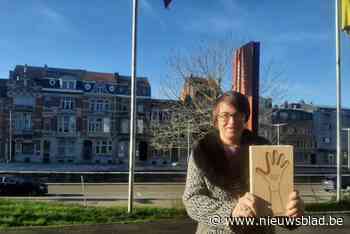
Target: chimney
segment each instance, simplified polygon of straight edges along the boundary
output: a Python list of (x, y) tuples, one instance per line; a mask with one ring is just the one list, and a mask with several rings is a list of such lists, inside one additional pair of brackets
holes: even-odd
[(117, 82), (118, 82), (119, 77), (119, 73), (117, 71), (115, 74), (114, 72), (114, 77)]

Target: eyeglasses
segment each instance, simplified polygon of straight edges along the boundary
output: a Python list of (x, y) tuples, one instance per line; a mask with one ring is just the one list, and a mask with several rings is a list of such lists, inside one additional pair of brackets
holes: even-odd
[(244, 114), (239, 112), (233, 113), (223, 112), (219, 114), (218, 113), (218, 118), (222, 120), (224, 122), (228, 122), (230, 118), (231, 117), (232, 117), (234, 121), (241, 120), (245, 119), (244, 118)]

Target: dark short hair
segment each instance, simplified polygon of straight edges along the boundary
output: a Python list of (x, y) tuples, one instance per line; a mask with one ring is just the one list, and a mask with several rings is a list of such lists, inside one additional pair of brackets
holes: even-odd
[(220, 103), (226, 103), (233, 106), (238, 112), (244, 114), (245, 118), (245, 122), (247, 122), (249, 118), (250, 114), (250, 107), (249, 102), (246, 96), (238, 92), (234, 91), (227, 91), (219, 97), (218, 97), (213, 106), (212, 112), (213, 124), (215, 128), (217, 125), (217, 117), (219, 113), (219, 108)]

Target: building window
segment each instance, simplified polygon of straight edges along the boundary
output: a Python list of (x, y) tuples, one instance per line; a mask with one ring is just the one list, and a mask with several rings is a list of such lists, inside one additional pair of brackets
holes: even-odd
[(63, 139), (65, 140), (59, 140), (58, 148), (58, 152), (59, 156), (64, 157), (71, 157), (75, 155), (75, 141), (73, 140), (69, 140)]
[(71, 97), (64, 97), (63, 99), (63, 103), (62, 105), (63, 109), (69, 109), (69, 110), (73, 109), (73, 98)]
[(280, 116), (281, 120), (287, 120), (288, 118), (288, 113), (286, 112), (280, 112)]
[(28, 130), (32, 129), (32, 122), (31, 113), (22, 112), (18, 112), (14, 114), (14, 128), (17, 130)]
[(16, 142), (15, 145), (15, 152), (17, 153), (21, 153), (22, 151), (22, 144), (20, 142)]
[(293, 127), (293, 133), (296, 134), (298, 133), (298, 131), (296, 127)]
[(97, 92), (98, 93), (104, 93), (104, 91), (105, 91), (103, 86), (99, 86), (99, 88), (98, 86), (96, 90)]
[(106, 117), (104, 118), (89, 118), (88, 123), (88, 131), (91, 132), (100, 132), (109, 133), (110, 131), (110, 118)]
[(22, 153), (24, 154), (28, 154), (32, 155), (34, 152), (34, 144), (32, 143), (22, 143)]
[(305, 136), (306, 135), (310, 135), (310, 129), (309, 128), (305, 128), (304, 131)]
[(51, 128), (51, 119), (47, 118), (42, 121), (44, 122), (43, 125), (45, 131), (49, 131)]
[(64, 141), (61, 141), (58, 146), (58, 155), (63, 156), (65, 155), (65, 150)]
[(92, 113), (93, 112), (95, 111), (95, 107), (96, 101), (95, 99), (90, 99), (89, 105), (89, 109)]
[(121, 99), (119, 103), (119, 111), (128, 111), (130, 104), (127, 99)]
[(95, 150), (96, 154), (111, 154), (112, 152), (112, 141), (108, 140), (110, 141), (104, 140), (99, 140), (97, 141), (96, 142), (96, 146)]
[(332, 154), (328, 154), (328, 164), (334, 164), (335, 162), (335, 156)]
[(137, 122), (137, 133), (139, 134), (143, 134), (143, 129), (144, 131), (143, 124), (143, 120), (142, 119), (138, 119)]
[(171, 117), (171, 116), (170, 112), (164, 112), (164, 114), (165, 120), (170, 121)]
[(137, 107), (137, 112), (142, 113), (144, 112), (144, 108), (143, 104), (139, 104)]
[(109, 111), (110, 109), (110, 105), (109, 100), (106, 99), (104, 102), (104, 109), (105, 111)]
[(90, 118), (88, 122), (88, 128), (89, 132), (101, 132), (102, 130), (102, 118)]
[(35, 149), (34, 150), (36, 155), (39, 156), (40, 154), (41, 149), (40, 151), (41, 148), (40, 141), (38, 143), (37, 141), (34, 145)]
[(127, 157), (128, 151), (128, 142), (122, 141), (124, 142), (119, 142), (118, 147), (118, 157), (121, 158)]
[(35, 103), (35, 98), (31, 96), (15, 96), (14, 99), (14, 105), (17, 106), (23, 106), (34, 107)]
[(109, 100), (105, 99), (91, 99), (89, 103), (89, 110), (92, 112), (102, 112), (110, 110), (110, 104)]
[(294, 128), (290, 127), (286, 128), (288, 129), (288, 134), (292, 135), (294, 132)]
[(326, 118), (330, 118), (331, 116), (331, 114), (329, 113), (323, 113), (323, 116)]
[(157, 120), (158, 120), (157, 116), (158, 118), (158, 111), (153, 111), (152, 114), (152, 120), (156, 121)]
[(103, 100), (97, 100), (96, 104), (96, 108), (95, 111), (98, 112), (103, 112), (104, 108), (103, 107)]
[(104, 118), (103, 121), (103, 132), (108, 133), (110, 132), (110, 119), (108, 118)]
[(323, 142), (329, 144), (331, 142), (331, 138), (327, 137), (323, 137), (322, 140)]
[(129, 120), (127, 119), (122, 119), (121, 122), (121, 133), (125, 134), (129, 132)]
[(58, 132), (69, 133), (74, 133), (75, 131), (75, 116), (62, 116), (58, 117), (58, 122), (57, 126), (58, 128)]
[(75, 90), (76, 88), (76, 81), (72, 80), (61, 80), (61, 88), (64, 89), (68, 89)]

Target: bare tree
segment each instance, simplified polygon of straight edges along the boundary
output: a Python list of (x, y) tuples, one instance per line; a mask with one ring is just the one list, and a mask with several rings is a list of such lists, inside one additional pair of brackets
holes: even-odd
[(288, 88), (290, 85), (288, 79), (284, 76), (285, 72), (281, 64), (275, 64), (274, 60), (270, 60), (268, 64), (262, 68), (260, 86), (260, 94), (259, 117), (259, 134), (269, 139), (271, 143), (277, 143), (277, 135), (275, 127), (273, 127), (272, 122), (272, 115), (275, 110), (273, 104), (280, 104), (288, 98)]
[[(168, 63), (170, 70), (166, 80), (161, 84), (163, 97), (173, 100), (177, 100), (169, 109), (171, 117), (168, 121), (161, 123), (151, 124), (151, 144), (157, 149), (163, 149), (167, 150), (175, 148), (180, 148), (185, 149), (194, 141), (204, 136), (212, 128), (212, 120), (211, 115), (213, 103), (223, 90), (227, 90), (231, 89), (232, 78), (231, 71), (234, 51), (235, 49), (228, 40), (215, 43), (202, 42), (194, 49), (188, 52), (180, 52), (178, 51), (170, 56)], [(287, 89), (281, 85), (286, 81), (281, 82), (281, 78), (282, 72), (272, 72), (274, 65), (272, 62), (262, 71), (261, 88), (261, 96), (264, 96), (279, 100), (286, 94)], [(261, 110), (260, 121), (268, 123), (270, 119), (272, 108), (269, 111)]]
[(177, 100), (177, 102), (172, 104), (170, 109), (171, 115), (171, 120), (160, 124), (151, 124), (151, 131), (153, 136), (151, 141), (153, 146), (158, 149), (163, 149), (167, 150), (175, 148), (187, 149), (189, 143), (205, 135), (211, 127), (211, 112), (213, 104), (216, 99), (222, 92), (224, 85), (228, 84), (230, 67), (234, 47), (228, 46), (228, 42), (219, 42), (210, 44), (206, 42), (200, 42), (197, 47), (189, 52), (184, 52), (178, 51), (172, 54), (168, 60), (168, 64), (170, 69), (166, 79), (162, 85), (162, 95), (168, 99)]

